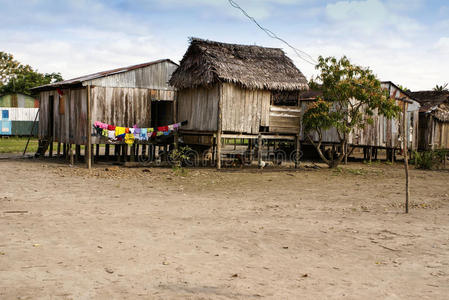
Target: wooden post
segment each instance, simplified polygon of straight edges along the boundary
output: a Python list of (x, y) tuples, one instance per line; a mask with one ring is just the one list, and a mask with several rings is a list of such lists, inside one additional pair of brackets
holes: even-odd
[(68, 145), (65, 143), (63, 143), (63, 151), (62, 156), (64, 159), (68, 158), (68, 151), (67, 153), (68, 149)]
[(221, 156), (222, 140), (221, 136), (222, 132), (222, 96), (223, 98), (222, 91), (222, 86), (223, 85), (219, 84), (218, 95), (219, 99), (218, 104), (218, 108), (217, 129), (217, 155), (216, 159), (217, 163), (217, 170), (221, 169)]
[(59, 159), (61, 155), (60, 156), (61, 144), (59, 141), (57, 144), (57, 158)]
[(348, 155), (349, 157), (348, 148), (348, 144), (349, 143), (345, 142), (344, 149), (344, 164), (347, 165), (348, 161)]
[(406, 118), (407, 110), (407, 105), (405, 101), (403, 103), (403, 145), (404, 161), (405, 167), (406, 185), (405, 190), (406, 194), (405, 209), (405, 213), (409, 213), (409, 178), (408, 157), (408, 132), (406, 124), (407, 124)]
[(72, 165), (74, 165), (74, 160), (75, 150), (72, 150), (71, 148), (71, 144), (70, 146), (70, 165), (74, 166)]
[(76, 161), (78, 162), (80, 160), (81, 146), (82, 145), (77, 145), (75, 146), (76, 152)]
[(87, 85), (86, 89), (87, 93), (87, 118), (86, 131), (87, 141), (85, 149), (86, 167), (91, 170), (92, 164), (92, 158), (91, 160), (92, 152), (92, 135), (91, 104), (91, 86)]
[(131, 162), (135, 162), (135, 156), (136, 148), (136, 144), (133, 144), (131, 147), (130, 160)]
[(373, 153), (373, 148), (371, 145), (369, 148), (369, 163), (373, 162), (372, 161)]
[(253, 141), (254, 140), (250, 139), (248, 141), (249, 152), (249, 156), (250, 164), (250, 166), (254, 158), (253, 153)]
[(110, 144), (105, 144), (105, 155), (107, 160), (109, 160), (110, 150)]
[(53, 136), (50, 140), (49, 151), (49, 157), (52, 158), (53, 156)]
[(295, 140), (296, 143), (295, 144), (296, 155), (295, 160), (295, 168), (298, 168), (300, 161), (299, 163), (300, 153), (300, 138), (299, 134), (297, 134)]
[(262, 137), (260, 133), (258, 135), (258, 168), (262, 168)]

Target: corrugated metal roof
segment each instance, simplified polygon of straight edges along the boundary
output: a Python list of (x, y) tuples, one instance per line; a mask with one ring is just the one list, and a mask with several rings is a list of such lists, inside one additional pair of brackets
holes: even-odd
[(169, 59), (163, 59), (150, 62), (119, 68), (95, 73), (75, 78), (49, 84), (36, 87), (31, 90), (37, 91), (43, 89), (53, 88), (57, 88), (61, 87), (81, 84), (83, 82), (99, 78), (117, 74), (126, 72), (137, 69), (164, 62), (168, 62), (179, 65)]

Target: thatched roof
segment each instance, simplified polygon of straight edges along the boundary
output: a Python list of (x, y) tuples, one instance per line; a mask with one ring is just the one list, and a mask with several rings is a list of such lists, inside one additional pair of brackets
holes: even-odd
[(425, 113), (429, 113), (433, 116), (440, 121), (445, 122), (449, 122), (449, 91), (419, 91), (417, 92), (411, 92), (412, 96), (421, 104), (420, 112)]
[(218, 82), (227, 82), (234, 83), (249, 89), (287, 90), (290, 91), (308, 89), (307, 81), (303, 74), (296, 68), (291, 59), (289, 59), (281, 49), (223, 43), (193, 38), (189, 47), (180, 64), (180, 67), (173, 73), (170, 84), (179, 89), (196, 87), (197, 86), (208, 86)]

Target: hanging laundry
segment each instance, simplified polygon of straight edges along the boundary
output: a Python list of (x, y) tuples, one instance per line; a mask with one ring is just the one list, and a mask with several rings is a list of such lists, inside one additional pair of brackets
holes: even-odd
[(141, 128), (134, 128), (134, 134), (140, 134)]
[(179, 128), (179, 125), (181, 124), (177, 123), (175, 124), (173, 124), (173, 128), (175, 129)]
[(174, 125), (168, 125), (168, 130), (171, 131), (174, 129)]
[(147, 132), (147, 128), (141, 128), (140, 131), (140, 135), (139, 133), (140, 139), (141, 140), (146, 140), (148, 139)]
[(115, 135), (118, 136), (119, 136), (126, 133), (126, 131), (125, 127), (116, 127), (115, 130)]
[(161, 126), (163, 127), (158, 127), (157, 130), (160, 131), (168, 131), (168, 126)]
[(160, 136), (164, 135), (163, 131), (157, 131), (156, 136)]
[(125, 133), (130, 133), (130, 129), (129, 128), (125, 128)]
[(131, 145), (134, 143), (135, 138), (133, 134), (127, 133), (125, 136), (125, 143)]
[(115, 131), (113, 130), (109, 130), (108, 133), (108, 138), (114, 140), (115, 140), (116, 135), (115, 137)]
[(102, 136), (104, 137), (108, 137), (108, 133), (109, 133), (107, 129), (102, 129)]
[(114, 131), (116, 127), (117, 126), (112, 125), (108, 125), (108, 128), (107, 129), (111, 131)]
[(129, 133), (134, 134), (135, 132), (135, 128), (129, 128)]

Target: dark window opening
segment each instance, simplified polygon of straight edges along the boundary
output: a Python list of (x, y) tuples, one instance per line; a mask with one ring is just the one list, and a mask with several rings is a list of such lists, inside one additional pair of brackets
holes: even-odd
[(297, 91), (273, 91), (271, 97), (271, 103), (272, 105), (283, 106), (298, 106), (299, 92)]

